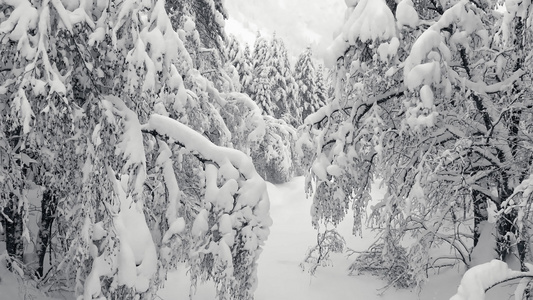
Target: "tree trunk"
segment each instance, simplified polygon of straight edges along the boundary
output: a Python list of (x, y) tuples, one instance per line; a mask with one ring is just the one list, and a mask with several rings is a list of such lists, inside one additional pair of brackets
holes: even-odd
[(497, 252), (501, 260), (505, 260), (512, 251), (512, 241), (509, 236), (510, 234), (514, 235), (518, 240), (519, 234), (517, 228), (514, 223), (516, 221), (517, 213), (514, 209), (507, 213), (503, 214), (498, 221), (497, 226), (498, 231), (497, 244)]
[[(12, 191), (9, 192), (3, 210), (3, 219), (5, 232), (6, 246), (7, 253), (11, 259), (7, 262), (7, 266), (10, 271), (13, 271), (13, 262), (21, 264), (23, 263), (24, 246), (22, 237), (24, 225), (23, 207), (18, 206), (22, 199), (18, 198), (22, 196), (23, 185), (17, 186), (19, 185), (11, 187)], [(8, 132), (7, 135), (9, 138), (9, 145), (15, 155), (20, 155), (22, 146), (22, 138), (21, 140), (22, 127), (18, 126), (13, 130)], [(21, 159), (16, 159), (14, 165), (10, 165), (10, 172), (17, 175), (21, 180), (25, 174), (23, 173)]]
[[(7, 218), (5, 218), (5, 226), (6, 248), (8, 254), (13, 261), (21, 263), (23, 262), (23, 253), (24, 251), (22, 235), (23, 233), (23, 217), (21, 211), (18, 206), (18, 200), (14, 194), (10, 194), (11, 198), (8, 202), (4, 209), (4, 213)], [(8, 269), (13, 271), (11, 261), (8, 264)]]
[(36, 272), (38, 277), (43, 277), (44, 273), (44, 262), (47, 250), (50, 244), (51, 238), (52, 224), (54, 220), (57, 206), (57, 198), (52, 191), (48, 190), (43, 194), (41, 202), (41, 218), (39, 226), (38, 238), (37, 245), (38, 267)]
[(483, 195), (477, 191), (474, 190), (472, 193), (473, 202), (474, 206), (474, 242), (473, 246), (475, 247), (478, 243), (482, 229), (484, 229), (480, 227), (482, 221), (487, 220), (486, 201), (486, 197), (483, 197)]

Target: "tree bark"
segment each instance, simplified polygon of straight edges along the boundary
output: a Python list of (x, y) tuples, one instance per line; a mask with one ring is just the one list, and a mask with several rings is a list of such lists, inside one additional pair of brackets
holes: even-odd
[(486, 203), (486, 197), (483, 197), (483, 195), (477, 191), (474, 190), (472, 193), (473, 202), (474, 206), (474, 242), (473, 246), (475, 247), (478, 243), (482, 229), (480, 226), (482, 221), (488, 220), (486, 216), (487, 212), (485, 207)]
[[(14, 194), (10, 194), (11, 198), (8, 202), (4, 209), (4, 213), (7, 218), (4, 218), (6, 243), (6, 249), (8, 254), (13, 261), (17, 261), (22, 263), (23, 259), (23, 253), (24, 251), (22, 235), (23, 231), (23, 217), (21, 211), (18, 206), (18, 199)], [(11, 261), (8, 264), (8, 269), (13, 271)]]
[[(13, 186), (5, 205), (3, 208), (5, 229), (6, 249), (8, 254), (11, 259), (7, 262), (7, 266), (10, 271), (14, 271), (12, 266), (13, 262), (23, 264), (24, 245), (22, 237), (24, 225), (23, 214), (23, 207), (18, 206), (22, 199), (18, 198), (22, 196), (23, 187), (22, 180), (19, 186)], [(23, 127), (19, 126), (8, 133), (10, 146), (16, 156), (21, 155), (22, 141), (21, 136)], [(19, 178), (23, 179), (24, 175), (21, 159), (15, 159), (15, 165), (11, 165), (11, 172), (20, 176)], [(12, 191), (18, 191), (16, 193)]]
[(57, 198), (52, 191), (48, 190), (43, 194), (41, 202), (41, 219), (39, 225), (38, 240), (37, 245), (38, 267), (36, 273), (38, 277), (43, 277), (44, 273), (44, 263), (46, 252), (50, 245), (51, 239), (51, 235), (53, 220), (54, 222), (57, 206)]
[(501, 260), (505, 261), (508, 255), (512, 254), (512, 241), (509, 237), (509, 233), (513, 235), (518, 239), (519, 237), (520, 239), (518, 229), (515, 225), (517, 215), (517, 211), (514, 209), (507, 213), (503, 214), (499, 219), (497, 225), (498, 230), (497, 245), (497, 252)]

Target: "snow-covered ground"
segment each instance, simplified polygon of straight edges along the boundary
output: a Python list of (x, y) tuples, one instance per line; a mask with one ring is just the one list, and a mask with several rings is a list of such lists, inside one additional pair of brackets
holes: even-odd
[[(380, 295), (381, 289), (387, 284), (378, 278), (369, 275), (349, 276), (347, 269), (353, 259), (341, 254), (332, 256), (332, 266), (319, 268), (314, 276), (301, 270), (300, 265), (307, 251), (316, 241), (316, 234), (311, 225), (310, 208), (312, 200), (305, 197), (303, 177), (299, 177), (288, 183), (279, 185), (267, 184), (271, 205), (271, 216), (274, 222), (270, 235), (258, 263), (259, 284), (256, 293), (256, 300), (342, 300), (346, 299), (383, 300), (447, 300), (456, 293), (461, 277), (461, 272), (454, 269), (432, 276), (419, 293), (417, 291), (389, 289)], [(164, 300), (187, 299), (189, 292), (185, 269), (170, 274), (166, 287), (158, 295)], [(373, 241), (374, 234), (368, 231), (363, 234), (364, 238), (357, 238), (351, 235), (351, 219), (347, 219), (338, 228), (345, 238), (349, 248), (356, 250), (365, 250)], [(497, 287), (487, 294), (486, 300), (512, 299), (509, 288)], [(214, 300), (214, 292), (211, 285), (199, 286), (193, 300)]]
[[(304, 196), (304, 177), (299, 177), (288, 183), (280, 185), (267, 184), (271, 203), (271, 216), (274, 222), (270, 235), (258, 263), (259, 284), (256, 293), (256, 300), (342, 300), (346, 299), (383, 300), (448, 300), (456, 291), (461, 278), (461, 272), (455, 269), (448, 270), (440, 274), (431, 276), (429, 281), (424, 285), (420, 294), (416, 291), (389, 289), (380, 294), (386, 283), (378, 278), (367, 275), (349, 276), (347, 269), (352, 259), (343, 254), (333, 255), (330, 266), (319, 268), (313, 277), (299, 267), (306, 252), (316, 242), (316, 234), (311, 225), (310, 209), (311, 201)], [(0, 266), (0, 299), (28, 299), (45, 300), (52, 299), (40, 296), (33, 283), (23, 280), (8, 272), (2, 262)], [(188, 299), (189, 291), (189, 281), (185, 269), (183, 268), (169, 274), (166, 286), (158, 293), (161, 300), (178, 300)], [(338, 228), (345, 238), (349, 248), (356, 250), (364, 250), (372, 243), (374, 235), (369, 231), (364, 232), (364, 239), (351, 236), (351, 219), (347, 219)], [(485, 299), (490, 300), (513, 299), (511, 292), (517, 281), (491, 290)], [(198, 286), (196, 292), (192, 298), (196, 300), (214, 300), (214, 287), (208, 283)], [(373, 197), (379, 197), (378, 193)]]

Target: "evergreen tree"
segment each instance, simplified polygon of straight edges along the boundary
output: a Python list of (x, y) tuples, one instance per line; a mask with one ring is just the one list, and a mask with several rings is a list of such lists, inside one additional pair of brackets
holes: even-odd
[(316, 86), (316, 92), (317, 100), (318, 100), (314, 108), (313, 112), (317, 111), (317, 110), (325, 105), (327, 101), (328, 96), (327, 95), (327, 90), (326, 83), (324, 79), (324, 69), (322, 64), (319, 64), (318, 68), (316, 72), (315, 80)]
[(286, 50), (281, 40), (275, 39), (270, 43), (258, 34), (252, 57), (253, 74), (249, 94), (261, 109), (264, 116), (266, 126), (264, 140), (257, 144), (257, 148), (253, 149), (250, 153), (260, 175), (271, 182), (280, 183), (289, 181), (294, 175), (303, 173), (296, 162), (297, 153), (295, 148), (296, 132), (294, 128), (299, 122), (299, 111), (294, 100), (297, 94), (297, 86), (292, 76)]
[(193, 1), (175, 0), (170, 0), (165, 2), (165, 8), (169, 12), (172, 24), (174, 28), (181, 28), (177, 31), (184, 37), (185, 46), (192, 59), (194, 67), (200, 71), (203, 75), (215, 84), (218, 89), (224, 89), (227, 83), (224, 77), (223, 64), (222, 59), (225, 45), (226, 37), (224, 30), (224, 19), (227, 19), (227, 13), (220, 0), (197, 0)]
[(250, 90), (251, 83), (253, 79), (253, 68), (251, 54), (249, 45), (246, 43), (244, 48), (243, 57), (244, 62), (243, 65), (244, 66), (240, 72), (239, 71), (239, 76), (241, 84), (242, 84), (243, 90), (245, 92)]
[(254, 69), (253, 74), (253, 81), (250, 95), (262, 107), (265, 114), (284, 120), (294, 126), (298, 126), (300, 118), (300, 109), (296, 103), (298, 87), (293, 77), (286, 49), (282, 40), (274, 36), (270, 43), (259, 34), (254, 47), (253, 60), (252, 65)]
[(230, 35), (228, 41), (228, 45), (226, 49), (226, 59), (227, 63), (233, 66), (237, 75), (239, 83), (239, 91), (245, 92), (249, 90), (249, 87), (252, 80), (252, 72), (249, 49), (248, 45), (245, 46), (244, 50), (241, 48), (239, 43), (233, 35)]
[(274, 116), (274, 113), (278, 111), (278, 108), (272, 97), (273, 82), (270, 76), (271, 72), (271, 67), (268, 63), (270, 60), (272, 53), (267, 40), (258, 34), (258, 35), (254, 45), (254, 49), (252, 57), (253, 79), (250, 88), (250, 96), (258, 105), (266, 115)]
[(298, 105), (303, 108), (302, 113), (302, 118), (303, 120), (310, 114), (316, 111), (316, 110), (324, 105), (324, 103), (320, 102), (316, 77), (317, 74), (312, 61), (312, 54), (311, 49), (309, 46), (299, 57), (296, 63), (295, 68), (294, 76), (299, 88), (298, 98), (301, 105)]
[(193, 1), (179, 0), (167, 0), (165, 6), (171, 17), (172, 23), (175, 28), (183, 28), (185, 23), (190, 16), (195, 23), (195, 27), (198, 31), (198, 37), (201, 41), (201, 45), (206, 48), (215, 48), (219, 53), (223, 53), (224, 43), (226, 37), (224, 31), (224, 21), (228, 16), (224, 6), (222, 0), (197, 0)]
[(283, 40), (274, 34), (271, 43), (272, 55), (269, 62), (267, 62), (271, 67), (271, 71), (270, 76), (273, 81), (273, 86), (272, 95), (278, 108), (274, 116), (283, 119), (288, 123), (295, 127), (301, 124), (301, 107), (298, 102), (298, 86), (295, 80), (294, 80), (287, 52)]

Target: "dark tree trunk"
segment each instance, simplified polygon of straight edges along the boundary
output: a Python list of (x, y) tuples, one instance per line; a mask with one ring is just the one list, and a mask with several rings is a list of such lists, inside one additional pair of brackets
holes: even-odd
[(519, 234), (515, 224), (517, 213), (514, 209), (508, 213), (502, 215), (498, 221), (497, 226), (498, 231), (497, 244), (497, 252), (501, 260), (505, 260), (512, 251), (511, 247), (513, 242), (509, 237), (510, 234), (514, 235), (517, 238), (519, 238)]
[[(8, 198), (3, 209), (4, 218), (3, 219), (5, 231), (6, 249), (8, 254), (11, 259), (7, 262), (7, 266), (10, 271), (13, 271), (13, 263), (23, 264), (24, 245), (23, 240), (24, 217), (23, 215), (24, 207), (20, 207), (19, 203), (23, 202), (19, 198), (22, 194), (23, 186), (12, 186), (12, 191), (8, 193)], [(6, 134), (9, 138), (9, 143), (12, 150), (16, 156), (21, 155), (22, 141), (21, 137), (22, 131), (22, 127), (18, 126)], [(11, 165), (10, 172), (20, 176), (21, 180), (24, 176), (24, 175), (21, 159), (15, 159), (15, 165)]]
[[(21, 211), (18, 206), (18, 201), (17, 197), (13, 193), (7, 204), (4, 208), (4, 213), (7, 218), (4, 218), (5, 224), (6, 249), (8, 254), (12, 260), (17, 262), (22, 263), (23, 259), (23, 253), (24, 251), (22, 235), (23, 233), (23, 217)], [(8, 262), (8, 269), (13, 270), (11, 262)]]
[(38, 267), (36, 272), (38, 277), (43, 277), (44, 273), (44, 262), (47, 250), (50, 245), (51, 238), (52, 224), (55, 218), (56, 211), (57, 205), (57, 198), (52, 191), (48, 190), (43, 194), (41, 202), (41, 218), (39, 226), (38, 239), (37, 245)]
[(487, 220), (486, 215), (487, 214), (486, 207), (486, 197), (483, 197), (483, 195), (477, 191), (473, 190), (472, 195), (474, 206), (474, 248), (478, 244), (480, 236), (482, 230), (481, 226), (481, 222)]

